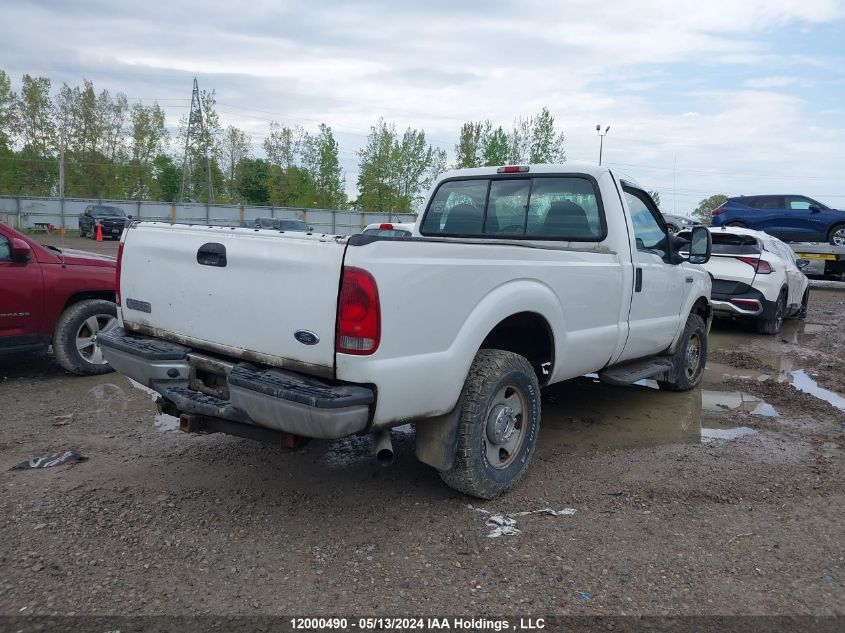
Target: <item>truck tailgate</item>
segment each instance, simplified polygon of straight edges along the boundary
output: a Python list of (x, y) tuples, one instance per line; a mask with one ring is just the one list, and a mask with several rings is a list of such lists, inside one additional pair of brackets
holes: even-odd
[(336, 306), (346, 238), (283, 234), (273, 230), (138, 223), (125, 232), (121, 268), (121, 312), (124, 328), (238, 358), (330, 377), (333, 373)]

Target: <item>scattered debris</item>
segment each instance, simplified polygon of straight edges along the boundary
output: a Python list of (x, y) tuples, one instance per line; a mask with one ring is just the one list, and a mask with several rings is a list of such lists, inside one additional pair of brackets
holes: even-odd
[(73, 414), (68, 414), (66, 415), (56, 415), (52, 417), (54, 418), (53, 425), (56, 426), (65, 426), (73, 421)]
[(502, 536), (515, 536), (521, 533), (514, 518), (536, 514), (544, 514), (552, 516), (570, 516), (575, 514), (577, 510), (573, 508), (565, 508), (561, 510), (555, 510), (551, 508), (547, 508), (531, 511), (524, 511), (506, 514), (499, 512), (495, 513), (479, 508), (473, 508), (470, 504), (470, 508), (475, 510), (487, 517), (485, 524), (492, 529), (487, 536), (489, 538), (494, 538)]
[(738, 538), (750, 537), (754, 535), (754, 533), (742, 533), (734, 536), (725, 544), (729, 544)]
[(525, 516), (533, 514), (545, 514), (553, 516), (570, 516), (575, 514), (577, 510), (573, 508), (565, 508), (561, 510), (554, 510), (550, 508), (541, 509), (532, 511), (525, 511), (509, 514), (508, 516), (514, 517)]
[(29, 460), (21, 463), (9, 470), (24, 469), (28, 469), (47, 468), (77, 463), (87, 461), (88, 458), (84, 456), (74, 449), (70, 449), (36, 456)]
[(579, 591), (578, 594), (581, 600), (585, 602), (587, 602), (591, 601), (592, 597), (591, 596), (588, 592), (584, 591)]

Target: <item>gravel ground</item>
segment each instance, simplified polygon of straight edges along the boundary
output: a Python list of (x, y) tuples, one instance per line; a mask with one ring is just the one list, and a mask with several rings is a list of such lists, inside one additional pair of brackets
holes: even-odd
[[(451, 491), (413, 455), (413, 429), (396, 432), (394, 465), (384, 469), (374, 463), (370, 438), (311, 443), (295, 452), (221, 435), (189, 436), (173, 430), (173, 419), (157, 415), (151, 397), (117, 374), (79, 379), (63, 372), (49, 356), (0, 360), (0, 409), (5, 429), (0, 439), (0, 614), (418, 614), (425, 613), (586, 615), (845, 614), (845, 411), (793, 386), (799, 383), (845, 394), (842, 373), (844, 291), (814, 289), (806, 322), (789, 322), (778, 337), (759, 337), (740, 325), (716, 323), (711, 340), (711, 359), (702, 389), (686, 394), (660, 392), (648, 385), (613, 389), (586, 378), (545, 390), (539, 447), (525, 479), (516, 490), (495, 502), (480, 502)], [(520, 535), (489, 538), (483, 510), (507, 512), (575, 508), (575, 515), (534, 514), (517, 518)], [(35, 454), (73, 447), (90, 459), (81, 464), (40, 470), (8, 470)]]

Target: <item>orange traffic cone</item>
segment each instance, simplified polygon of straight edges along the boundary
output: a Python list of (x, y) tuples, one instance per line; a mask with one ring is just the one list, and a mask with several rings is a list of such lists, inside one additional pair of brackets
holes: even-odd
[(101, 242), (103, 241), (102, 227), (99, 223), (96, 226), (96, 241)]

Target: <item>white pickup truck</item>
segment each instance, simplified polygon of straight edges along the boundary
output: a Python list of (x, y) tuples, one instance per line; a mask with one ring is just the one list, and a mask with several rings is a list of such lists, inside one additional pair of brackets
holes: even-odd
[(226, 433), (289, 443), (293, 436), (324, 438), (376, 433), (382, 456), (392, 456), (389, 428), (415, 422), (417, 458), (439, 470), (444, 481), (458, 491), (491, 499), (516, 484), (526, 470), (539, 434), (542, 387), (596, 371), (604, 381), (622, 385), (650, 377), (669, 390), (689, 390), (699, 383), (706, 359), (712, 280), (699, 265), (710, 257), (710, 233), (704, 227), (694, 228), (689, 241), (670, 235), (656, 206), (644, 189), (604, 168), (584, 165), (533, 165), (466, 169), (446, 173), (435, 183), (410, 237), (312, 235), (261, 229), (196, 226), (136, 221), (124, 232), (119, 253), (119, 327), (98, 340), (111, 367), (161, 394), (163, 411), (181, 416), (182, 430)]

